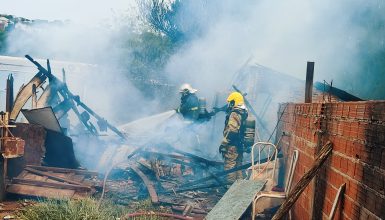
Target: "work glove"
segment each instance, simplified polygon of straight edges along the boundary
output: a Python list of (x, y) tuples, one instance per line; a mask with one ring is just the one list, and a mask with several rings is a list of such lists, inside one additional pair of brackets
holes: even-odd
[(217, 113), (222, 111), (225, 112), (227, 108), (227, 105), (220, 107), (213, 107), (213, 112)]
[(219, 148), (219, 153), (222, 154), (223, 158), (224, 156), (225, 155), (227, 151), (227, 147), (221, 144)]

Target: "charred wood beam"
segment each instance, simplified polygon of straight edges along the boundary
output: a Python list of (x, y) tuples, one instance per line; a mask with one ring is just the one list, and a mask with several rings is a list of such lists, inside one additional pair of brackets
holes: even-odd
[[(251, 161), (250, 163), (245, 164), (231, 169), (219, 172), (213, 174), (217, 177), (221, 177), (226, 175), (237, 171), (242, 170), (249, 168), (252, 164)], [(196, 185), (200, 183), (202, 183), (213, 179), (214, 178), (213, 176), (209, 176), (209, 177), (202, 178), (191, 182), (189, 183), (184, 184), (180, 187), (184, 187)], [(267, 158), (260, 160), (260, 163), (264, 163), (267, 162)]]
[(160, 158), (164, 158), (166, 159), (170, 158), (182, 160), (189, 160), (189, 158), (182, 155), (166, 154), (167, 153), (155, 152), (146, 150), (142, 150), (141, 153), (141, 155), (148, 157), (149, 156), (155, 156)]
[(51, 179), (58, 181), (65, 182), (76, 185), (84, 186), (84, 184), (80, 182), (75, 181), (68, 179), (56, 176), (57, 175), (50, 174), (46, 172), (40, 171), (32, 168), (26, 167), (24, 170), (34, 174), (37, 175), (41, 176), (45, 176)]
[(61, 173), (74, 173), (79, 175), (92, 176), (97, 176), (98, 174), (98, 172), (90, 171), (86, 170), (72, 169), (63, 168), (53, 167), (41, 166), (31, 165), (27, 165), (27, 167), (38, 170), (43, 171), (49, 171)]
[(63, 116), (65, 116), (69, 110), (71, 110), (72, 106), (72, 105), (68, 99), (67, 99), (63, 101), (54, 107), (53, 110), (55, 113), (55, 115), (59, 121)]
[(195, 164), (190, 162), (191, 159), (187, 157), (180, 155), (176, 155), (168, 154), (157, 152), (146, 151), (142, 151), (141, 154), (143, 156), (147, 158), (150, 157), (154, 156), (158, 158), (159, 159), (161, 159), (169, 161), (173, 163), (175, 163), (191, 167), (200, 166), (202, 165)]
[[(187, 156), (176, 155), (160, 153), (158, 152), (142, 151), (142, 155), (145, 156), (156, 156), (160, 159), (163, 159), (168, 160), (171, 162), (180, 164), (191, 167), (191, 168), (198, 167), (207, 171), (210, 176), (211, 177), (216, 180), (219, 184), (225, 185), (222, 180), (213, 173), (213, 172), (209, 171), (209, 166), (207, 163), (222, 165), (222, 162), (210, 161), (195, 155), (184, 152), (178, 150), (177, 152), (179, 153), (189, 155)], [(192, 160), (198, 162), (197, 164), (190, 162), (182, 161), (184, 160)]]
[(212, 166), (222, 166), (223, 164), (223, 162), (207, 160), (207, 159), (200, 157), (190, 153), (188, 153), (170, 146), (175, 152), (186, 156), (197, 162), (198, 162)]
[(48, 187), (64, 189), (68, 189), (80, 191), (89, 191), (92, 189), (89, 187), (81, 185), (77, 185), (65, 183), (48, 182), (35, 180), (31, 179), (15, 178), (13, 178), (12, 181), (13, 184), (18, 184), (31, 185), (35, 186)]
[(77, 105), (80, 106), (99, 121), (101, 121), (106, 124), (107, 127), (109, 128), (119, 136), (124, 139), (126, 138), (124, 134), (120, 132), (117, 128), (109, 123), (103, 118), (94, 112), (94, 111), (81, 101), (79, 96), (76, 96), (70, 92), (68, 88), (65, 83), (61, 82), (58, 78), (53, 75), (52, 76), (49, 60), (47, 60), (47, 69), (46, 69), (37, 62), (30, 56), (29, 55), (25, 55), (25, 57), (33, 63), (38, 68), (39, 72), (49, 79), (49, 81), (56, 85), (59, 92), (63, 97), (65, 99), (70, 99), (71, 101), (71, 106), (73, 110), (78, 117), (84, 125), (91, 133), (95, 133), (94, 129), (85, 121), (82, 118), (76, 106), (73, 102), (76, 102)]
[(153, 183), (138, 167), (137, 165), (133, 165), (129, 168), (132, 170), (139, 176), (145, 185), (150, 196), (152, 203), (156, 204), (159, 203), (159, 199)]

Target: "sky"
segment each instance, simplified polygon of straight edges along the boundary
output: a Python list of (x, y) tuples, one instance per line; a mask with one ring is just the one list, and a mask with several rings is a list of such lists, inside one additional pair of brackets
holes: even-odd
[(0, 0), (0, 13), (13, 15), (30, 19), (57, 20), (70, 20), (79, 23), (87, 23), (98, 20), (107, 19), (116, 13), (120, 13), (127, 11), (135, 5), (136, 0), (110, 0), (106, 1), (90, 0), (25, 0)]

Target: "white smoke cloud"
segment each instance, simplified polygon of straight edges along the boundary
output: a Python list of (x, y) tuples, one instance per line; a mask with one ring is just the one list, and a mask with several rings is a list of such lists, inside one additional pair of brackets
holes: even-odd
[[(334, 85), (346, 88), (346, 80), (341, 80), (358, 65), (359, 44), (367, 37), (365, 30), (357, 21), (367, 11), (379, 11), (384, 2), (380, 1), (366, 1), (362, 0), (348, 1), (334, 1), (330, 0), (322, 1), (293, 0), (289, 1), (280, 0), (276, 1), (263, 0), (259, 1), (228, 1), (192, 1), (190, 9), (196, 9), (199, 4), (205, 5), (202, 12), (194, 11), (197, 15), (193, 18), (199, 18), (198, 22), (204, 31), (200, 37), (190, 42), (171, 58), (167, 70), (179, 82), (187, 79), (207, 94), (214, 89), (220, 89), (228, 85), (235, 71), (253, 54), (255, 62), (301, 79), (305, 79), (306, 61), (315, 61), (315, 80), (319, 81), (337, 79)], [(181, 15), (181, 22), (190, 23), (189, 19)]]
[[(301, 79), (305, 78), (306, 61), (315, 61), (315, 80), (324, 80), (339, 79), (333, 85), (344, 87), (346, 82), (341, 80), (348, 73), (356, 67), (359, 51), (358, 47), (367, 34), (365, 30), (356, 20), (369, 9), (384, 7), (382, 0), (371, 1), (357, 0), (350, 1), (282, 0), (239, 1), (225, 0), (192, 0), (180, 10), (180, 22), (185, 29), (196, 27), (199, 31), (170, 58), (165, 70), (170, 79), (176, 83), (191, 82), (199, 91), (199, 96), (212, 97), (215, 91), (222, 91), (228, 88), (233, 75), (252, 54), (256, 62)], [(97, 112), (114, 122), (127, 121), (154, 113), (159, 107), (158, 102), (145, 100), (139, 91), (132, 86), (130, 81), (118, 72), (123, 62), (131, 57), (123, 57), (119, 45), (132, 27), (139, 24), (133, 11), (122, 8), (123, 12), (118, 12), (91, 10), (90, 4), (95, 3), (97, 8), (102, 7), (99, 3), (87, 1), (78, 5), (76, 11), (66, 10), (62, 19), (70, 18), (86, 21), (81, 24), (49, 25), (39, 25), (31, 27), (20, 27), (10, 34), (9, 53), (21, 56), (27, 53), (34, 57), (86, 62), (99, 64), (105, 67), (99, 72), (86, 74), (77, 81), (68, 81), (69, 87)], [(42, 0), (26, 8), (33, 10), (44, 5)], [(270, 88), (276, 85), (265, 85)], [(46, 10), (52, 9), (47, 5)]]

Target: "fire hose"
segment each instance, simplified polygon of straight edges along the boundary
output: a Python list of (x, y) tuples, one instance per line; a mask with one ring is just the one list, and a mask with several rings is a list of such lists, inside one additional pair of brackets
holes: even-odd
[(121, 218), (124, 219), (124, 220), (136, 217), (145, 216), (153, 216), (166, 217), (178, 219), (183, 220), (192, 220), (193, 218), (180, 215), (172, 214), (168, 213), (154, 212), (138, 212), (136, 213), (132, 213), (128, 214)]
[[(111, 167), (106, 171), (103, 182), (102, 187), (102, 193), (100, 198), (98, 202), (98, 206), (97, 207), (99, 208), (103, 199), (105, 194), (106, 184), (109, 174), (115, 166), (116, 166), (120, 163), (114, 163), (116, 164), (111, 165)], [(127, 157), (128, 160), (140, 151), (141, 151), (141, 148), (138, 148), (136, 149), (129, 155)]]

